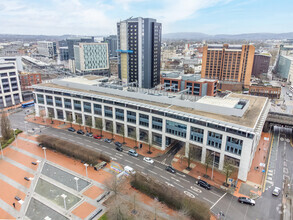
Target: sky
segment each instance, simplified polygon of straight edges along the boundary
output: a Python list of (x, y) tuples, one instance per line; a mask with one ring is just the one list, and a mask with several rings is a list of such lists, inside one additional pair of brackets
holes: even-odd
[(148, 17), (157, 19), (162, 25), (163, 33), (188, 32), (199, 32), (209, 34), (232, 34), (270, 32), (271, 33), (278, 33), (293, 32), (293, 0), (0, 0), (0, 34), (20, 34), (43, 35), (90, 35), (99, 36), (112, 34), (116, 34), (116, 23), (131, 17)]

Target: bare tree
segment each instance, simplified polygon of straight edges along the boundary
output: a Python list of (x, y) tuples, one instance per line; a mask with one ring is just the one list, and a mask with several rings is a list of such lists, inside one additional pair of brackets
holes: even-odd
[(123, 144), (125, 144), (125, 132), (124, 125), (120, 127), (120, 132), (123, 138)]
[(137, 139), (137, 135), (136, 130), (135, 128), (131, 133), (130, 136), (134, 139), (135, 143), (135, 147), (134, 148), (136, 152), (137, 146), (137, 141), (138, 143)]
[(82, 119), (81, 115), (80, 117), (78, 116), (77, 115), (76, 121), (79, 125), (80, 130), (81, 129)]
[(44, 118), (45, 116), (45, 110), (40, 110), (40, 117), (42, 118), (42, 122), (45, 122)]
[(68, 114), (67, 117), (67, 121), (69, 121), (72, 128), (73, 118), (72, 114)]
[(233, 165), (232, 166), (232, 161), (228, 159), (227, 158), (224, 162), (223, 171), (225, 174), (225, 185), (228, 186), (228, 183), (227, 182), (229, 177), (230, 177), (234, 170), (235, 169)]
[(100, 131), (100, 136), (102, 136), (103, 126), (103, 120), (101, 118), (97, 118), (95, 119), (95, 123), (96, 129), (97, 127)]
[(11, 135), (11, 130), (10, 121), (7, 115), (6, 111), (2, 110), (1, 115), (1, 133), (4, 140), (6, 140), (10, 139)]
[(146, 139), (146, 140), (148, 143), (148, 145), (149, 149), (147, 153), (150, 154), (153, 152), (151, 151), (152, 145), (152, 141), (150, 137), (148, 135)]
[(207, 151), (206, 155), (205, 166), (206, 170), (206, 174), (204, 175), (207, 175), (207, 171), (209, 166), (212, 162), (212, 154), (211, 153)]
[(126, 202), (120, 196), (116, 198), (109, 205), (109, 209), (107, 213), (107, 215), (108, 219), (119, 220), (124, 220), (131, 219), (131, 217), (129, 215), (129, 207), (128, 207)]
[(87, 117), (86, 122), (86, 124), (89, 128), (91, 133), (92, 123), (92, 117)]
[(48, 115), (51, 121), (51, 124), (55, 123), (53, 121), (54, 114), (51, 110), (50, 112), (49, 110)]
[(123, 184), (120, 182), (118, 182), (118, 180), (116, 176), (113, 176), (113, 177), (109, 179), (105, 182), (105, 186), (108, 190), (113, 192), (114, 194), (115, 200), (116, 198), (121, 192), (123, 188)]
[(113, 122), (109, 122), (107, 128), (107, 129), (111, 134), (112, 141), (114, 138), (113, 139), (114, 133)]

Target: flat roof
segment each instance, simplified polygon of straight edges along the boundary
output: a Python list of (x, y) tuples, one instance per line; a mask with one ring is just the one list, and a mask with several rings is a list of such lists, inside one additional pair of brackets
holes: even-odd
[[(81, 89), (59, 85), (52, 83), (44, 83), (42, 84), (34, 85), (34, 87), (44, 87), (60, 89), (85, 93), (117, 99), (149, 105), (154, 107), (158, 107), (165, 108), (165, 111), (172, 110), (194, 115), (194, 117), (199, 116), (208, 118), (245, 127), (252, 129), (254, 129), (263, 108), (266, 103), (267, 99), (266, 97), (253, 96), (240, 94), (235, 94), (231, 93), (228, 97), (229, 99), (234, 98), (239, 101), (240, 99), (244, 99), (249, 101), (249, 105), (247, 109), (242, 117), (227, 115), (218, 114), (196, 110), (192, 108), (175, 105), (166, 104), (158, 102), (153, 102), (136, 98), (134, 98), (106, 93), (96, 91)], [(226, 105), (232, 105), (232, 100), (231, 102)], [(204, 98), (207, 100), (210, 98)]]
[(222, 106), (230, 108), (234, 108), (238, 103), (239, 101), (238, 97), (236, 100), (236, 98), (224, 97), (225, 98), (217, 97), (205, 96), (196, 102), (201, 103), (217, 106)]

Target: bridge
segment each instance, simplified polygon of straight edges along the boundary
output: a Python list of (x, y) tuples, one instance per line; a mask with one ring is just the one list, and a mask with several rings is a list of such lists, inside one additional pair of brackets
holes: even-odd
[(269, 112), (265, 123), (263, 129), (264, 132), (268, 132), (272, 127), (276, 125), (277, 126), (289, 128), (293, 129), (293, 115), (289, 114), (280, 113), (276, 112)]

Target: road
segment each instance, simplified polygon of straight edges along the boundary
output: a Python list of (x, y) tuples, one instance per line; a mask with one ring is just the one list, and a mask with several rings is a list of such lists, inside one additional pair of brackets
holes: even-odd
[[(206, 203), (211, 209), (212, 213), (219, 213), (221, 210), (225, 215), (224, 219), (230, 220), (237, 219), (249, 220), (252, 219), (262, 219), (271, 220), (279, 219), (280, 216), (277, 211), (277, 204), (279, 204), (279, 198), (272, 197), (270, 190), (266, 191), (261, 198), (256, 201), (257, 203), (255, 207), (238, 203), (237, 198), (219, 189), (213, 188), (209, 191), (202, 188), (196, 185), (196, 179), (181, 172), (176, 172), (176, 174), (169, 173), (165, 169), (165, 163), (169, 163), (170, 159), (175, 152), (181, 148), (174, 146), (174, 149), (171, 149), (166, 156), (160, 159), (155, 159), (154, 164), (149, 164), (143, 160), (143, 156), (139, 155), (137, 158), (128, 155), (126, 151), (130, 150), (125, 146), (123, 152), (118, 152), (115, 148), (114, 143), (106, 143), (103, 141), (80, 135), (64, 130), (56, 129), (49, 127), (40, 126), (33, 123), (23, 123), (25, 114), (23, 110), (10, 116), (11, 123), (13, 128), (18, 128), (24, 130), (30, 130), (34, 129), (35, 133), (41, 133), (53, 136), (91, 148), (108, 155), (115, 161), (124, 166), (128, 165), (132, 167), (136, 170), (155, 178), (168, 186), (173, 187), (184, 193), (188, 196), (192, 198), (198, 199)], [(290, 160), (287, 162), (293, 164)], [(287, 171), (292, 173), (293, 170)], [(281, 167), (277, 167), (278, 171)], [(280, 177), (278, 175), (277, 182)]]

